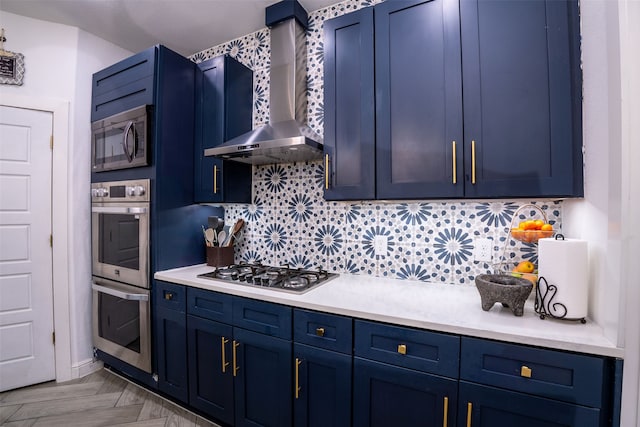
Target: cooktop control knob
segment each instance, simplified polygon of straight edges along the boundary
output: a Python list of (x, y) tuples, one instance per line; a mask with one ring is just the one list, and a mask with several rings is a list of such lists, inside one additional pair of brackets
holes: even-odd
[(109, 192), (107, 188), (98, 188), (97, 191), (97, 196), (100, 197), (107, 197), (109, 194)]
[(145, 194), (145, 187), (138, 185), (139, 186), (135, 186), (134, 191), (135, 196), (141, 196)]
[(93, 188), (92, 190), (91, 188), (91, 197), (93, 198), (98, 197), (98, 189)]
[(126, 186), (126, 192), (127, 196), (135, 196), (135, 187), (133, 186)]

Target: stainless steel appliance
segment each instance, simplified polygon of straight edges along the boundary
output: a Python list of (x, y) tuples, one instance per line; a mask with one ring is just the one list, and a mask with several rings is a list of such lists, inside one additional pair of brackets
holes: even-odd
[(125, 181), (95, 183), (91, 184), (92, 244), (92, 257), (93, 275), (141, 287), (148, 288), (149, 276), (149, 235), (150, 181), (146, 179)]
[(95, 172), (144, 166), (149, 164), (148, 158), (150, 143), (150, 106), (144, 105), (92, 123), (92, 171)]
[(286, 266), (282, 267), (265, 266), (260, 264), (238, 264), (229, 266), (217, 268), (210, 272), (197, 275), (199, 277), (237, 283), (242, 284), (301, 294), (309, 290), (338, 276), (338, 274), (328, 272), (320, 268), (315, 270), (299, 269), (290, 268)]
[(146, 179), (114, 182), (93, 183), (91, 187), (92, 208), (92, 239), (93, 343), (96, 348), (146, 372), (151, 373), (150, 301), (149, 280), (149, 233), (150, 181)]
[(323, 151), (322, 138), (307, 125), (306, 49), (305, 30), (296, 19), (292, 18), (273, 25), (270, 30), (271, 38), (270, 75), (270, 107), (269, 123), (262, 126), (246, 134), (241, 135), (218, 146), (204, 150), (204, 155), (257, 165), (281, 162), (297, 162), (320, 159)]

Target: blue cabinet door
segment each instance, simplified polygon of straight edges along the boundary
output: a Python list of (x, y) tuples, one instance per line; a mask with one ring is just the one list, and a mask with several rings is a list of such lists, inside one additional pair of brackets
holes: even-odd
[(451, 379), (355, 357), (354, 362), (353, 405), (353, 426), (387, 427), (392, 426), (432, 426), (455, 425), (458, 385), (458, 381)]
[(375, 199), (375, 117), (373, 8), (366, 8), (325, 22), (324, 27), (324, 95), (325, 99), (324, 124), (325, 183), (324, 196), (327, 200)]
[(217, 419), (229, 424), (234, 424), (234, 380), (232, 368), (232, 326), (189, 315), (187, 315), (187, 325), (189, 364), (189, 401), (190, 405)]
[(225, 161), (211, 157), (203, 157), (204, 150), (218, 145), (229, 139), (251, 130), (252, 126), (252, 88), (253, 76), (250, 70), (228, 56), (221, 56), (199, 63), (196, 75), (195, 142), (195, 202), (239, 202), (249, 203), (251, 199), (251, 165)]
[(458, 426), (462, 427), (470, 425), (476, 427), (514, 426), (521, 427), (600, 427), (600, 409), (592, 408), (552, 400), (476, 384), (460, 381), (459, 394)]
[[(352, 357), (349, 355), (296, 343), (294, 347), (294, 423), (296, 427), (347, 427), (351, 425), (351, 391)], [(295, 387), (299, 387), (297, 393)]]
[(377, 199), (457, 197), (464, 195), (462, 143), (462, 94), (459, 9), (457, 0), (413, 0), (409, 1), (389, 1), (375, 6), (376, 163), (377, 185)]
[(188, 376), (187, 353), (187, 338), (185, 334), (186, 326), (186, 316), (184, 311), (171, 310), (163, 307), (155, 307), (154, 313), (154, 334), (156, 341), (156, 348), (158, 383), (159, 390), (183, 402), (188, 403)]
[(493, 0), (462, 0), (460, 4), (464, 95), (464, 146), (466, 197), (582, 196), (581, 79), (579, 61), (579, 34), (577, 1), (536, 0), (509, 1)]
[(234, 327), (235, 366), (235, 406), (236, 410), (235, 421), (235, 426), (269, 426), (286, 427), (292, 425), (292, 345), (290, 341)]
[(154, 105), (154, 89), (156, 65), (157, 48), (155, 46), (121, 61), (94, 74), (92, 80), (91, 122), (95, 121), (144, 105)]

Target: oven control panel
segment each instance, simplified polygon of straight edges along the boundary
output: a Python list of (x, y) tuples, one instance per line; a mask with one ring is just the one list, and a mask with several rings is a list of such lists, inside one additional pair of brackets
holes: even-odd
[(91, 198), (92, 202), (149, 202), (150, 198), (150, 179), (144, 179), (142, 180), (134, 180), (118, 181), (94, 183), (91, 184)]

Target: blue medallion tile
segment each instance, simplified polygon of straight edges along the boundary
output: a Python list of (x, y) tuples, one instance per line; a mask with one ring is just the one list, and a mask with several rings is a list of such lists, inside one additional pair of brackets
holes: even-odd
[(268, 68), (260, 68), (254, 69), (253, 82), (254, 87), (253, 92), (253, 127), (254, 129), (269, 122), (269, 86), (270, 80)]
[(252, 45), (253, 53), (253, 59), (255, 67), (251, 69), (268, 68), (270, 65), (270, 31), (267, 27), (252, 34), (253, 41)]

